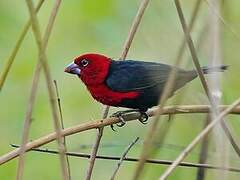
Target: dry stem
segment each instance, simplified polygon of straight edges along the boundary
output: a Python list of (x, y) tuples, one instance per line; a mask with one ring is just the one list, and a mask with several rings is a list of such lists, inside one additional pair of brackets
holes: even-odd
[[(31, 20), (29, 19), (25, 25), (24, 24), (23, 30), (22, 30), (18, 39), (11, 53), (9, 58), (8, 58), (4, 67), (2, 71), (2, 73), (0, 77), (0, 91), (2, 90), (4, 83), (10, 70), (16, 56), (18, 51), (19, 50), (24, 39), (28, 31), (31, 24)], [(40, 9), (44, 1), (45, 0), (39, 0), (39, 1), (36, 7), (35, 12), (37, 13)]]
[[(157, 114), (151, 126), (148, 131), (144, 141), (144, 146), (143, 146), (139, 161), (137, 165), (137, 167), (134, 173), (133, 179), (135, 180), (139, 179), (141, 173), (144, 167), (144, 164), (149, 154), (149, 150), (151, 147), (154, 136), (155, 133), (158, 126), (160, 116), (162, 113), (162, 108), (165, 104), (168, 98), (172, 92), (176, 78), (177, 73), (177, 69), (176, 68), (172, 68), (167, 81), (164, 87), (162, 94), (160, 98), (159, 103)], [(177, 67), (179, 66), (182, 60), (183, 51), (185, 46), (186, 41), (187, 40), (183, 41), (180, 47), (177, 58), (176, 58), (174, 66)], [(192, 14), (191, 23), (191, 29), (193, 28), (199, 9), (201, 0), (196, 3), (196, 4)], [(166, 133), (167, 132), (165, 127), (163, 125), (162, 132), (160, 129), (161, 135), (161, 139), (158, 141), (163, 141), (164, 138)]]
[[(24, 128), (22, 138), (22, 143), (20, 149), (21, 151), (18, 163), (17, 174), (16, 180), (17, 179), (18, 180), (22, 179), (23, 175), (24, 165), (24, 158), (25, 146), (28, 140), (29, 133), (31, 121), (32, 113), (36, 95), (38, 85), (41, 66), (40, 62), (38, 62), (35, 70), (33, 80), (30, 94), (29, 101), (26, 113), (26, 115), (24, 123)], [(61, 1), (59, 1), (57, 0), (55, 5), (52, 11), (46, 31), (44, 37), (44, 49), (46, 49), (48, 40), (50, 36), (51, 32), (54, 22), (59, 6)], [(35, 10), (36, 12), (38, 11), (36, 10)], [(29, 24), (30, 26), (30, 21)]]
[(137, 137), (134, 141), (130, 143), (128, 147), (124, 150), (124, 152), (121, 157), (117, 164), (117, 165), (116, 169), (115, 169), (113, 174), (111, 178), (111, 180), (114, 180), (118, 171), (120, 167), (123, 162), (124, 159), (126, 158), (127, 154), (129, 151), (136, 143), (139, 139), (139, 137)]
[[(209, 101), (212, 106), (212, 111), (215, 116), (217, 116), (218, 109), (217, 111), (216, 107), (216, 103), (213, 98), (211, 93), (210, 92), (205, 79), (195, 50), (194, 45), (192, 40), (188, 29), (186, 23), (181, 7), (179, 0), (176, 0), (174, 1), (176, 6), (180, 21), (187, 41), (190, 52), (192, 56), (193, 61), (200, 79), (203, 87), (207, 96), (208, 96)], [(223, 120), (221, 124), (223, 128), (223, 129), (227, 136), (230, 140), (230, 142), (234, 141), (233, 142), (232, 146), (234, 147), (236, 152), (239, 152), (240, 149), (234, 139), (227, 125)]]
[[(209, 144), (209, 138), (207, 135), (203, 140), (202, 144), (201, 145), (201, 152), (199, 158), (199, 163), (201, 164), (205, 164), (207, 161), (207, 155)], [(206, 169), (201, 167), (199, 167), (197, 171), (197, 178), (195, 179), (199, 180), (203, 180), (205, 179)], [(205, 122), (203, 129), (209, 124), (211, 119), (210, 118), (210, 114), (207, 114)]]
[[(202, 0), (197, 0), (197, 1), (194, 7), (193, 11), (191, 15), (191, 19), (189, 25), (189, 32), (191, 32), (195, 24), (196, 20), (198, 16), (199, 11), (201, 6)], [(176, 59), (180, 59), (181, 60), (183, 56), (184, 51), (186, 46), (186, 39), (185, 36), (181, 42), (181, 44), (177, 54)]]
[(49, 95), (49, 99), (51, 107), (54, 125), (55, 131), (56, 131), (58, 146), (60, 154), (59, 153), (61, 165), (61, 170), (63, 179), (68, 179), (69, 175), (68, 174), (67, 167), (65, 159), (65, 148), (63, 142), (59, 120), (58, 115), (56, 100), (55, 96), (54, 89), (52, 82), (53, 82), (51, 76), (48, 64), (43, 41), (42, 42), (42, 38), (38, 21), (36, 14), (34, 11), (33, 6), (33, 2), (30, 0), (26, 0), (31, 18), (33, 31), (36, 41), (39, 51), (39, 59), (41, 62), (43, 67), (47, 85)]
[(182, 152), (176, 159), (171, 166), (169, 166), (162, 176), (159, 178), (162, 180), (166, 179), (173, 171), (178, 165), (191, 151), (204, 137), (208, 135), (208, 134), (212, 129), (212, 128), (220, 122), (233, 108), (237, 107), (240, 103), (240, 98), (237, 99), (237, 100), (226, 109), (222, 112), (221, 112), (219, 116), (214, 120), (202, 131), (199, 134)]
[[(62, 136), (68, 136), (74, 134), (92, 129), (100, 128), (104, 126), (108, 126), (119, 122), (121, 121), (117, 118), (109, 118), (105, 119), (101, 119), (96, 121), (92, 121), (87, 123), (76, 125), (62, 130)], [(208, 113), (210, 112), (210, 108), (208, 105), (192, 106), (193, 108), (192, 109), (190, 105), (188, 106), (178, 106), (178, 110), (175, 105), (174, 107), (170, 106), (164, 107), (162, 113), (165, 114), (182, 114), (191, 113), (189, 114), (196, 113)], [(29, 142), (26, 145), (26, 149), (24, 150), (28, 151), (33, 148), (39, 147), (50, 142), (54, 141), (57, 137), (56, 132), (54, 132), (33, 141)], [(5, 154), (0, 157), (0, 165), (5, 163), (17, 157), (18, 157), (20, 152), (19, 148)], [(131, 113), (124, 116), (123, 116), (126, 121), (129, 121), (136, 120), (140, 117), (140, 113), (134, 112), (136, 113)], [(148, 111), (147, 114), (151, 117), (157, 114), (157, 108), (153, 108)], [(232, 108), (230, 112), (228, 113), (236, 114), (240, 114), (240, 106), (238, 107)], [(223, 111), (225, 111), (231, 106), (223, 105), (225, 106), (220, 106), (219, 109)]]
[(207, 0), (204, 0), (208, 6), (211, 11), (215, 14), (226, 28), (228, 28), (228, 29), (235, 37), (238, 41), (240, 41), (240, 37), (238, 33), (234, 30), (234, 27), (233, 29), (231, 25), (230, 27), (230, 23), (229, 25), (225, 20), (221, 15), (222, 14), (219, 14), (218, 10), (215, 9), (214, 5)]
[[(59, 92), (57, 82), (55, 79), (54, 82), (57, 98), (58, 106), (60, 117), (61, 124), (61, 128), (64, 129), (64, 122), (62, 113), (61, 100), (59, 94)], [(70, 164), (68, 156), (66, 156), (67, 167), (69, 178), (69, 180), (71, 180), (71, 173)], [(65, 147), (66, 153), (67, 151), (66, 138), (67, 137), (63, 136), (63, 143)]]
[[(236, 172), (240, 172), (240, 169), (233, 167), (225, 167), (217, 166), (209, 164), (197, 163), (185, 162), (181, 162), (178, 166), (185, 167), (200, 168), (222, 170)], [(173, 161), (169, 160), (151, 159), (147, 159), (146, 162), (147, 163), (163, 165), (169, 165), (173, 163)], [(53, 154), (59, 154), (59, 152), (58, 151), (46, 148), (34, 148), (29, 151), (46, 153)], [(67, 157), (68, 156), (86, 158), (90, 158), (90, 154), (85, 153), (71, 152), (66, 152)], [(96, 159), (111, 160), (119, 160), (122, 158), (119, 156), (114, 156), (98, 155), (97, 154)], [(122, 160), (132, 162), (136, 162), (140, 159), (136, 158), (130, 157), (126, 157)], [(11, 144), (12, 147), (19, 147), (19, 145)]]
[[(120, 58), (118, 59), (122, 60), (125, 60), (133, 40), (134, 36), (135, 35), (140, 23), (143, 16), (145, 10), (149, 2), (149, 0), (142, 0), (140, 6), (136, 15), (134, 19), (131, 27), (127, 38), (125, 42), (122, 54)], [(86, 180), (90, 180), (94, 165), (96, 156), (99, 146), (103, 132), (104, 129), (102, 128), (98, 129), (98, 130), (96, 139), (92, 149), (91, 157), (89, 161), (89, 166), (87, 171)], [(103, 117), (104, 120), (107, 116), (110, 108), (109, 106), (106, 106), (104, 110)]]

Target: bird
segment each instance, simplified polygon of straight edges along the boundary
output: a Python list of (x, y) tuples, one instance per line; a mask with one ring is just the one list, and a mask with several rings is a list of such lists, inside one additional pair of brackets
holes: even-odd
[[(125, 112), (139, 111), (141, 115), (140, 122), (145, 123), (148, 117), (146, 111), (153, 106), (157, 106), (161, 97), (165, 85), (168, 80), (169, 75), (172, 69), (176, 69), (176, 78), (172, 90), (169, 94), (169, 98), (173, 96), (174, 92), (181, 88), (198, 76), (197, 70), (185, 70), (181, 68), (162, 63), (136, 60), (125, 60), (123, 61), (115, 60), (104, 55), (95, 53), (86, 53), (76, 57), (64, 70), (64, 71), (71, 74), (77, 75), (86, 86), (88, 90), (94, 99), (103, 104), (106, 105), (118, 107), (130, 108), (130, 110), (114, 113), (114, 116), (120, 117), (122, 124), (118, 126), (123, 126), (125, 122), (122, 116)], [(213, 72), (221, 72), (227, 69), (227, 66), (223, 65), (215, 67), (202, 67), (203, 74), (207, 74)]]

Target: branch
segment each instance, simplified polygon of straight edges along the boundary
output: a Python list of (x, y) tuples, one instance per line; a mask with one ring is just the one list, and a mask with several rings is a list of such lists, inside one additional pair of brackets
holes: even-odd
[[(59, 92), (57, 82), (55, 79), (54, 82), (57, 98), (58, 106), (60, 116), (61, 128), (64, 129), (64, 122), (62, 113), (61, 100), (59, 94)], [(68, 172), (69, 180), (71, 180), (71, 173), (70, 164), (68, 156), (66, 156), (67, 168)], [(63, 144), (65, 148), (66, 152), (67, 152), (66, 138), (67, 137), (63, 136)]]
[(148, 5), (150, 0), (142, 0), (140, 6), (136, 15), (134, 19), (128, 35), (128, 36), (124, 45), (124, 48), (122, 54), (120, 58), (120, 60), (125, 60), (131, 45), (133, 40), (134, 36), (136, 33), (141, 21), (146, 8), (147, 8)]
[[(178, 14), (182, 27), (183, 30), (186, 38), (191, 55), (199, 77), (202, 85), (208, 98), (212, 108), (212, 112), (215, 117), (219, 114), (218, 112), (217, 105), (216, 101), (211, 92), (210, 92), (201, 68), (194, 45), (187, 26), (186, 23), (181, 7), (179, 0), (174, 0), (175, 4)], [(233, 137), (228, 126), (225, 122), (226, 121), (222, 121), (221, 124), (222, 127), (229, 140), (237, 154), (240, 156), (239, 151), (240, 153), (240, 149), (236, 141)]]
[(221, 122), (221, 121), (229, 112), (240, 104), (240, 98), (239, 97), (238, 99), (226, 109), (219, 114), (219, 116), (210, 123), (209, 124), (206, 128), (202, 131), (201, 132), (182, 152), (171, 165), (167, 169), (160, 178), (160, 180), (163, 180), (167, 178), (178, 165), (191, 151), (204, 137), (208, 135), (208, 134), (213, 128), (216, 125)]
[[(204, 165), (207, 161), (207, 155), (209, 147), (209, 138), (207, 135), (203, 140), (201, 146), (201, 151), (200, 153), (198, 162), (202, 164), (203, 163)], [(204, 180), (206, 175), (206, 169), (201, 167), (199, 169), (198, 167), (196, 178), (198, 180)], [(210, 114), (207, 114), (206, 116), (205, 123), (203, 129), (210, 123), (211, 119)]]
[[(67, 136), (92, 129), (95, 129), (114, 124), (118, 123), (122, 120), (113, 117), (113, 118), (102, 119), (85, 123), (73, 126), (62, 130), (62, 136)], [(196, 113), (209, 113), (211, 108), (207, 105), (199, 105), (198, 109), (196, 105), (191, 107), (192, 106), (177, 106), (177, 110), (175, 105), (174, 107), (171, 106), (167, 106), (163, 109), (162, 113), (167, 115), (170, 114), (182, 114), (191, 113), (189, 114)], [(33, 148), (36, 148), (53, 141), (56, 140), (56, 132), (54, 132), (40, 138), (27, 143), (26, 146), (26, 151), (28, 151)], [(0, 158), (0, 165), (1, 165), (19, 156), (19, 148), (2, 155)], [(135, 113), (124, 114), (123, 116), (126, 121), (130, 121), (137, 120), (140, 118), (141, 114), (137, 112), (133, 112)], [(230, 106), (224, 105), (225, 106), (221, 106), (218, 108), (224, 111), (226, 111), (228, 108), (228, 112), (232, 114), (240, 114), (240, 106), (229, 109)], [(147, 113), (149, 117), (155, 116), (157, 112), (157, 108), (152, 108), (154, 109), (150, 109)]]
[[(2, 73), (0, 77), (0, 92), (2, 89), (8, 74), (14, 61), (19, 49), (20, 49), (22, 43), (28, 31), (31, 24), (31, 20), (30, 18), (24, 26), (22, 30), (18, 39), (11, 53), (9, 58), (8, 58), (6, 63), (2, 71)], [(37, 13), (40, 9), (44, 1), (45, 0), (39, 0), (39, 1), (36, 7), (35, 12)]]
[(218, 10), (215, 9), (214, 5), (207, 0), (204, 0), (208, 6), (211, 11), (217, 16), (222, 23), (235, 37), (235, 39), (236, 37), (239, 43), (240, 39), (239, 35), (232, 26), (225, 21), (225, 20), (218, 11)]
[[(146, 135), (144, 140), (144, 144), (140, 155), (140, 159), (137, 165), (137, 167), (134, 173), (133, 178), (135, 180), (139, 179), (142, 171), (144, 167), (144, 164), (149, 155), (150, 149), (151, 148), (155, 133), (159, 123), (160, 115), (162, 114), (163, 108), (167, 100), (173, 91), (173, 89), (178, 71), (178, 69), (173, 67), (179, 67), (182, 60), (182, 56), (185, 45), (185, 40), (180, 47), (178, 55), (175, 61), (174, 65), (169, 74), (169, 76), (165, 85), (164, 86), (163, 90), (158, 103), (159, 104), (157, 112), (157, 114)], [(158, 131), (161, 132), (161, 136), (158, 137), (158, 141), (163, 141), (166, 135), (167, 131), (170, 126), (170, 124), (166, 124), (159, 126), (162, 128)], [(191, 18), (191, 28), (193, 28), (194, 22), (195, 21), (197, 16), (197, 12), (199, 11), (200, 4), (199, 0), (195, 6), (194, 11)]]
[[(229, 164), (228, 158), (229, 156), (229, 152), (230, 151), (226, 150), (230, 148), (229, 144), (225, 142), (229, 139), (232, 145), (236, 152), (240, 151), (239, 150), (239, 149), (233, 138), (233, 135), (231, 134), (230, 127), (224, 118), (221, 122), (222, 128), (220, 125), (216, 126), (213, 130), (213, 139), (215, 147), (218, 151), (215, 153), (220, 155), (222, 157), (220, 158), (214, 159), (214, 164), (223, 165)], [(208, 64), (213, 67), (218, 66), (222, 64), (222, 51), (221, 44), (222, 46), (221, 35), (221, 26), (219, 18), (211, 11), (209, 13), (209, 39), (208, 37), (209, 45), (209, 53), (208, 51), (209, 57)], [(210, 89), (212, 93), (212, 97), (214, 104), (218, 106), (221, 102), (221, 96), (222, 98), (221, 89), (221, 78), (222, 73), (217, 73), (209, 77), (209, 89)], [(223, 171), (219, 171), (221, 172), (216, 173), (216, 179), (220, 179), (224, 180), (228, 179), (227, 174)], [(222, 3), (217, 0), (211, 0), (212, 3), (214, 3), (216, 8), (218, 12), (220, 12)], [(211, 114), (211, 119), (215, 119), (217, 115), (219, 112), (217, 108), (214, 113)], [(226, 139), (225, 134), (227, 135), (228, 139)], [(224, 132), (222, 129), (223, 128)]]
[[(36, 66), (36, 68), (34, 74), (31, 90), (26, 113), (25, 117), (23, 133), (22, 137), (22, 141), (20, 149), (20, 155), (18, 163), (17, 174), (17, 178), (15, 179), (19, 180), (22, 179), (23, 175), (24, 165), (24, 158), (25, 146), (28, 141), (30, 127), (32, 115), (33, 108), (37, 91), (39, 80), (40, 73), (41, 69), (41, 65), (39, 61)], [(45, 34), (44, 35), (44, 40), (43, 45), (44, 43), (44, 49), (46, 49), (48, 43), (47, 43), (50, 36), (51, 32), (56, 16), (60, 3), (61, 2), (57, 0), (55, 5), (52, 11)]]
[[(192, 30), (195, 25), (196, 19), (197, 19), (200, 8), (202, 1), (203, 0), (197, 0), (197, 2), (195, 4), (194, 9), (191, 15), (191, 19), (189, 25), (189, 31), (191, 32)], [(186, 41), (187, 43), (185, 36), (182, 41), (176, 57), (176, 59), (177, 59), (181, 60), (183, 56), (186, 45)]]
[(118, 163), (117, 162), (117, 166), (116, 169), (115, 169), (113, 174), (111, 178), (111, 180), (114, 180), (116, 176), (117, 172), (118, 171), (120, 167), (123, 162), (123, 161), (126, 157), (126, 156), (129, 151), (136, 143), (139, 139), (139, 137), (138, 137), (130, 144), (129, 145), (124, 151), (124, 152), (121, 157)]
[[(68, 179), (68, 173), (67, 169), (66, 160), (64, 153), (65, 153), (65, 148), (63, 142), (61, 131), (62, 131), (60, 126), (58, 114), (56, 101), (53, 84), (52, 83), (52, 79), (47, 61), (47, 57), (45, 52), (44, 43), (43, 43), (38, 20), (33, 8), (33, 4), (32, 0), (26, 0), (28, 7), (32, 23), (32, 27), (35, 39), (38, 47), (39, 55), (39, 60), (41, 63), (43, 67), (45, 77), (47, 85), (49, 95), (49, 99), (51, 107), (53, 119), (54, 127), (56, 132), (59, 151), (60, 152), (59, 156), (61, 164), (61, 170), (63, 179)], [(59, 0), (60, 3), (61, 0)]]
[[(233, 167), (222, 167), (208, 164), (196, 163), (186, 162), (182, 162), (178, 165), (182, 167), (202, 168), (212, 169), (229, 171), (236, 172), (240, 172), (240, 169)], [(173, 161), (169, 160), (150, 159), (147, 159), (146, 162), (147, 163), (163, 165), (169, 165), (173, 163)], [(52, 154), (59, 154), (59, 152), (55, 150), (53, 150), (46, 148), (32, 148), (34, 149), (30, 149), (30, 151), (37, 152), (47, 153)], [(91, 155), (86, 153), (68, 152), (66, 152), (67, 157), (68, 156), (86, 158), (90, 158)], [(122, 158), (119, 156), (112, 156), (98, 155), (97, 154), (96, 159), (111, 160), (119, 160)], [(136, 162), (140, 160), (138, 158), (126, 157), (122, 160), (130, 162)], [(14, 147), (18, 148), (19, 146), (20, 145), (11, 144), (12, 147)]]
[[(119, 60), (125, 60), (133, 40), (134, 36), (135, 35), (140, 23), (146, 8), (149, 2), (149, 0), (142, 0), (140, 6), (134, 19), (124, 46), (124, 48), (121, 56)], [(103, 132), (104, 129), (102, 128), (98, 129), (98, 130), (96, 139), (92, 149), (91, 157), (89, 161), (89, 166), (87, 171), (86, 180), (90, 180), (94, 165), (95, 161), (95, 159), (99, 146)], [(103, 114), (103, 118), (104, 120), (107, 116), (110, 108), (109, 106), (105, 106), (104, 112)]]

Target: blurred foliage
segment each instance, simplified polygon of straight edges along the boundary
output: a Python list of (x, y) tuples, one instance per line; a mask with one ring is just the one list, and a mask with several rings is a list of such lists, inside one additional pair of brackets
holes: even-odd
[[(63, 69), (77, 55), (87, 52), (96, 52), (105, 54), (113, 58), (117, 59), (120, 55), (132, 21), (136, 13), (140, 0), (87, 0), (68, 0), (62, 2), (49, 44), (47, 51), (52, 77), (58, 81), (62, 105), (65, 128), (81, 123), (100, 118), (102, 111), (102, 106), (93, 100), (82, 83), (75, 77), (64, 73)], [(22, 134), (24, 117), (33, 74), (37, 59), (37, 51), (32, 32), (29, 31), (13, 65), (4, 87), (0, 94), (0, 155), (12, 150), (10, 143), (20, 143)], [(151, 1), (129, 52), (128, 59), (135, 59), (162, 62), (173, 64), (180, 44), (183, 37), (182, 31), (173, 1), (162, 0), (160, 1)], [(28, 11), (25, 3), (17, 0), (0, 1), (0, 70), (8, 57), (23, 26), (28, 18)], [(228, 26), (221, 24), (221, 51), (223, 62), (230, 66), (229, 71), (224, 73), (222, 77), (223, 103), (228, 104), (239, 96), (240, 87), (238, 78), (239, 72), (239, 51), (240, 45), (239, 41), (230, 30)], [(173, 144), (177, 147), (184, 147), (197, 135), (202, 128), (205, 115), (177, 115), (165, 140), (165, 144)], [(58, 156), (31, 152), (27, 154), (24, 179), (33, 179), (37, 180), (48, 179), (61, 179)], [(125, 147), (138, 135), (143, 140), (149, 125), (144, 126), (136, 121), (128, 123), (125, 127), (120, 129), (116, 132), (112, 132), (110, 128), (105, 128), (102, 144), (111, 143), (124, 145), (120, 146), (99, 149), (99, 154), (112, 155), (121, 155)], [(33, 117), (33, 121), (30, 132), (30, 139), (34, 139), (53, 131), (53, 127), (44, 77), (41, 76)], [(175, 99), (184, 95), (182, 104), (206, 104), (207, 100), (199, 80), (195, 80), (186, 87), (179, 91), (175, 97), (171, 98), (169, 103), (173, 103)], [(223, 1), (222, 14), (226, 21), (240, 37), (240, 9), (240, 0), (231, 1)], [(67, 137), (68, 150), (73, 151), (90, 152), (91, 149), (80, 150), (80, 144), (92, 144), (95, 138), (96, 130), (86, 132)], [(115, 168), (116, 161), (97, 160), (94, 170), (93, 179), (108, 179)], [(83, 179), (88, 163), (86, 159), (71, 158), (70, 159), (72, 179)], [(203, 2), (200, 15), (192, 34), (195, 41), (208, 19), (209, 13), (209, 7)], [(0, 179), (15, 179), (16, 173), (17, 159), (0, 166)], [(47, 0), (44, 4), (38, 15), (41, 24), (42, 32), (44, 32), (54, 1)], [(178, 168), (169, 179), (194, 179), (196, 175), (196, 169), (188, 168)], [(167, 166), (147, 164), (144, 179), (157, 179)], [(156, 158), (173, 159), (177, 156), (182, 148), (164, 147), (157, 150)], [(125, 162), (118, 173), (118, 179), (130, 179), (136, 163)], [(208, 37), (205, 33), (204, 46), (198, 53), (202, 65), (207, 65), (209, 54)], [(184, 13), (189, 21), (195, 1), (186, 0), (182, 2)], [(240, 136), (240, 124), (237, 117), (231, 115), (227, 118), (233, 124), (236, 136)], [(239, 166), (240, 162), (235, 160), (236, 156), (231, 147), (229, 160), (231, 165)], [(186, 159), (194, 162), (198, 162), (199, 147)], [(128, 155), (138, 157), (142, 146), (136, 145)], [(209, 161), (215, 158), (222, 158), (216, 155), (217, 150), (212, 147), (209, 156)], [(207, 179), (212, 179), (218, 171), (207, 170)], [(235, 173), (228, 173), (230, 179), (239, 179), (239, 175)], [(190, 58), (187, 50), (184, 56), (185, 62)], [(54, 142), (45, 147), (56, 147)], [(192, 62), (188, 62), (188, 68), (193, 68)], [(117, 110), (113, 107), (112, 111)]]

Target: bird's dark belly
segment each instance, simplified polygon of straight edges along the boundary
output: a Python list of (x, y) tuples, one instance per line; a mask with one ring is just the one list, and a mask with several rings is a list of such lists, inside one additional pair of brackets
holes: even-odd
[(155, 89), (150, 88), (145, 90), (139, 93), (141, 94), (136, 98), (134, 99), (123, 99), (120, 104), (119, 106), (124, 107), (136, 109), (138, 109), (142, 111), (147, 111), (147, 109), (152, 107), (158, 105), (159, 99), (162, 91)]

